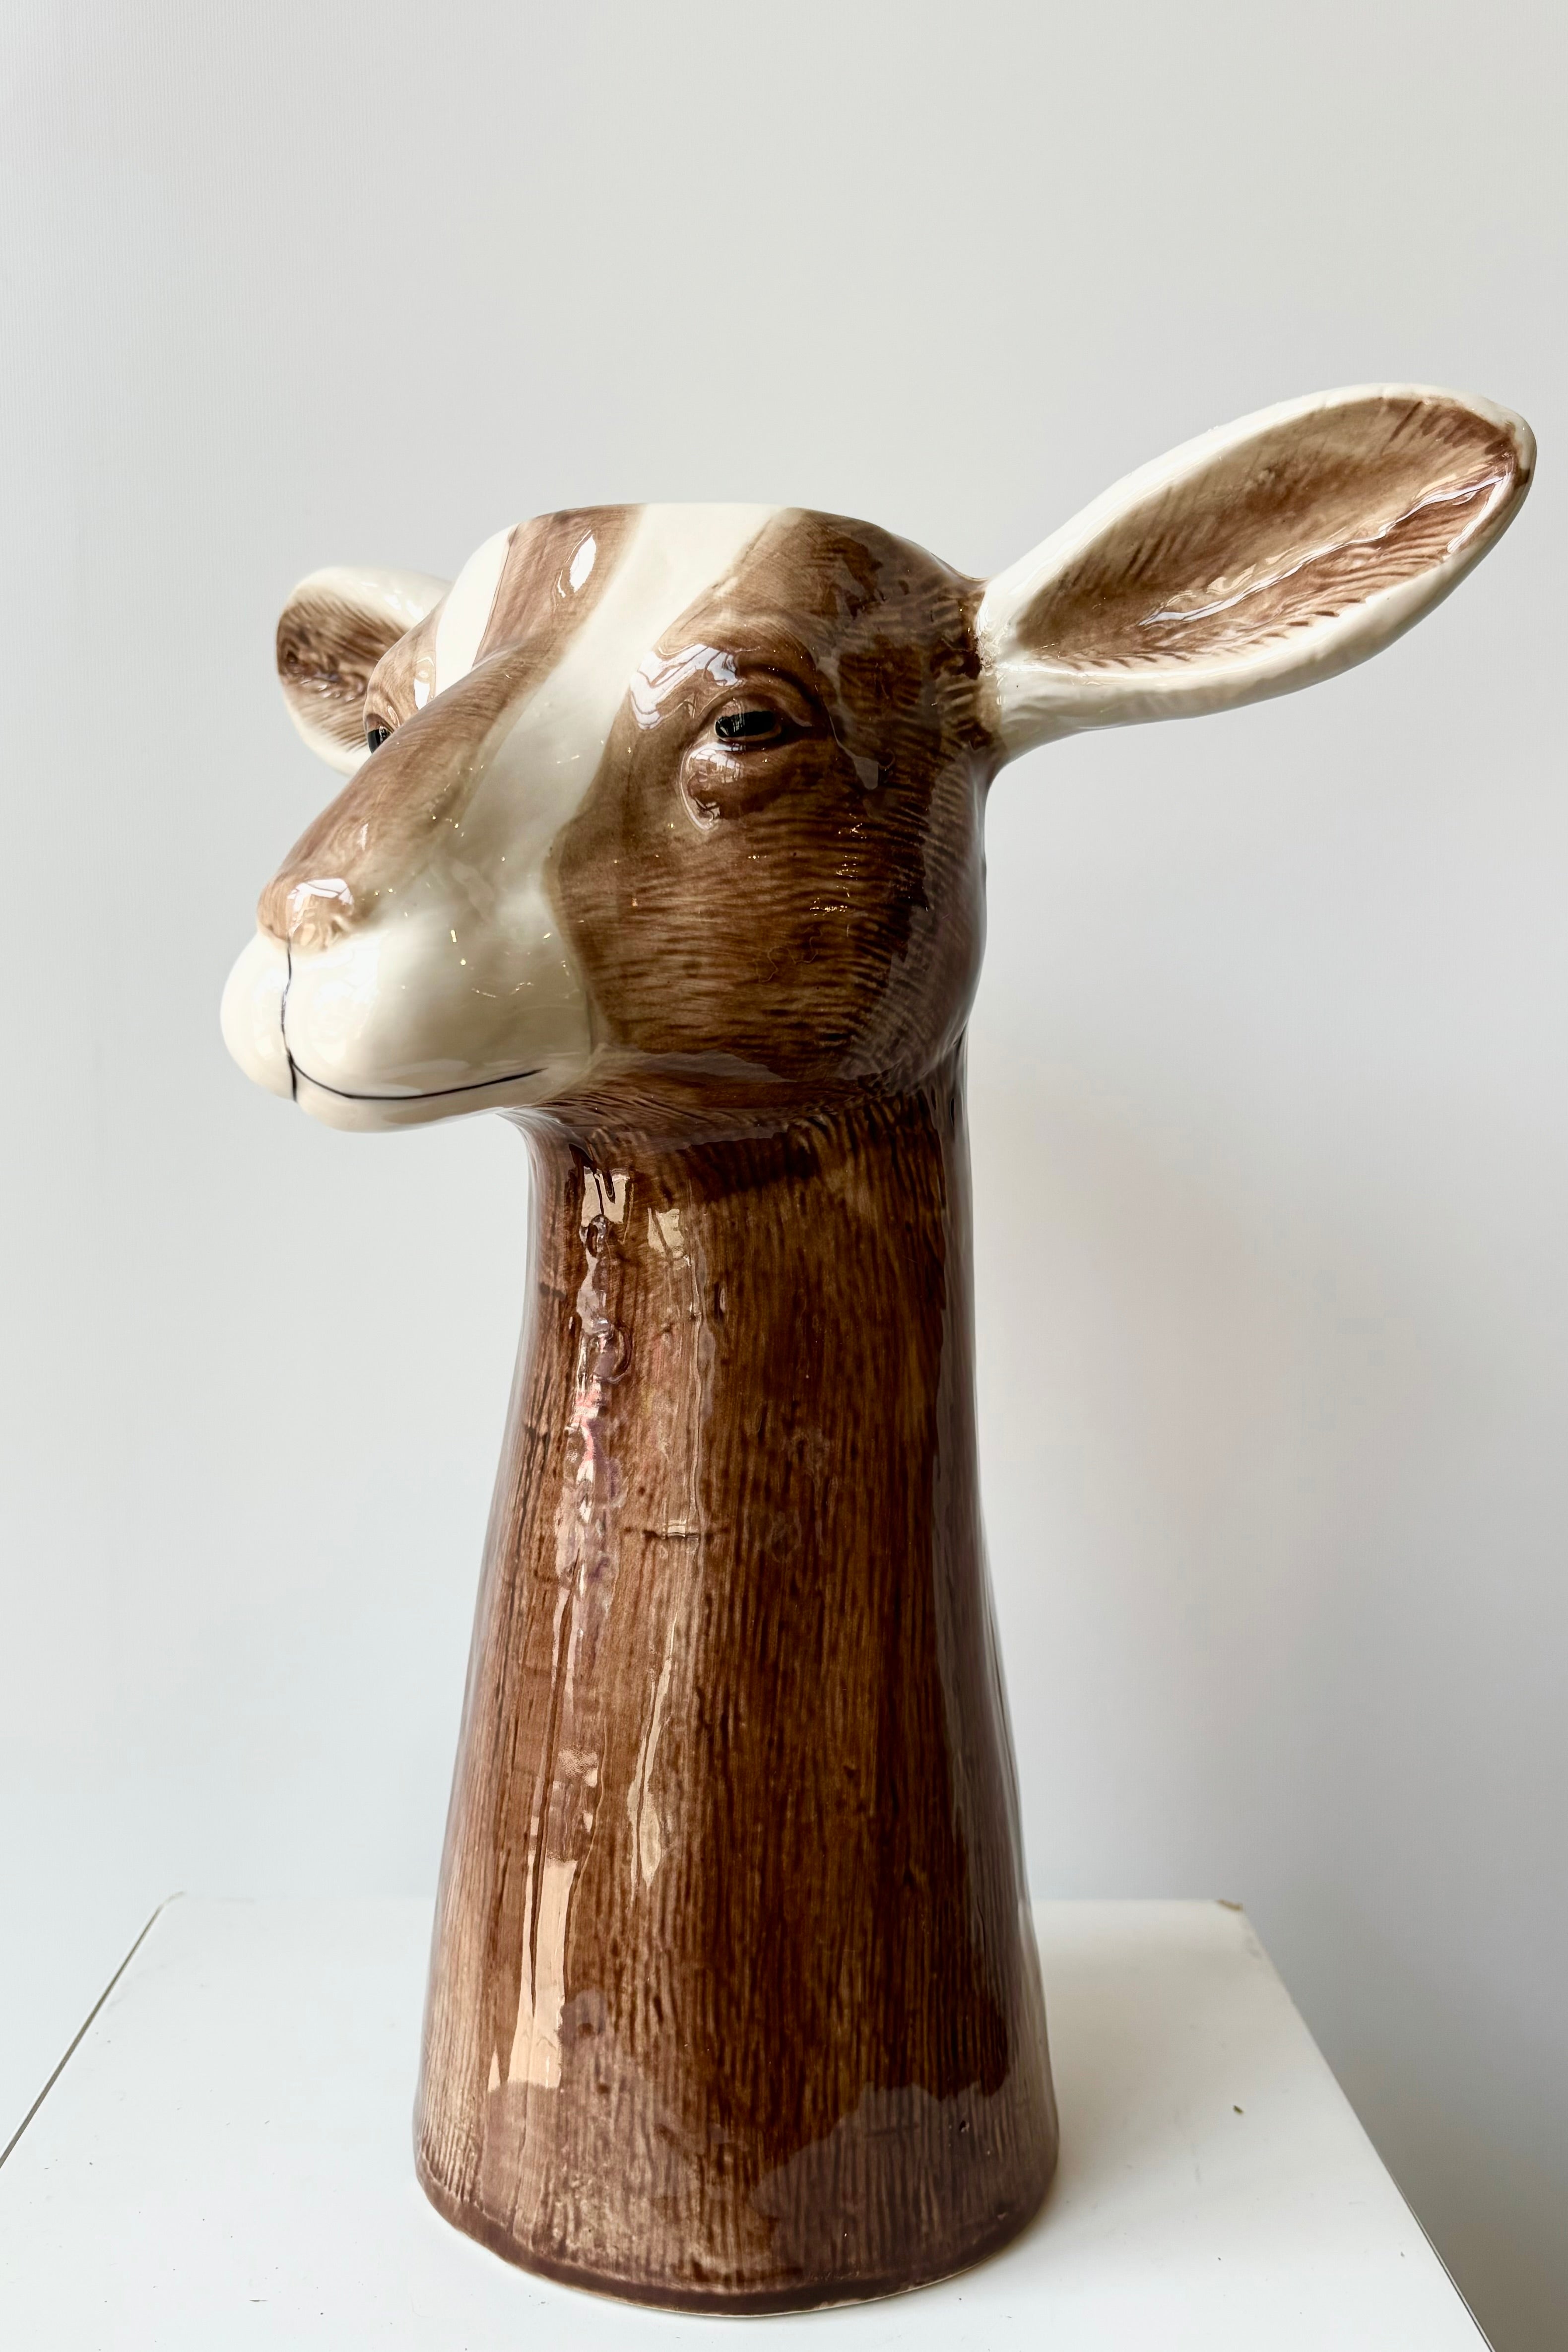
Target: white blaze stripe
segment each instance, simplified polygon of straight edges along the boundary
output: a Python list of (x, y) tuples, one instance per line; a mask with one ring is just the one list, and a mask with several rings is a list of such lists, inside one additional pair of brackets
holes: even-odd
[(516, 851), (522, 844), (500, 837), (520, 826), (537, 857), (581, 804), (597, 772), (610, 730), (644, 656), (689, 605), (729, 573), (758, 534), (781, 509), (762, 505), (654, 505), (642, 508), (631, 537), (595, 610), (569, 643), (558, 663), (520, 709), (465, 820), (466, 856), (480, 854), (494, 829), (494, 847)]
[[(301, 1104), (337, 1125), (390, 1125), (479, 1107), (487, 1087), (515, 1107), (549, 1102), (589, 1067), (595, 1041), (587, 989), (552, 901), (549, 877), (553, 844), (595, 785), (610, 730), (646, 658), (689, 610), (734, 572), (761, 530), (782, 510), (763, 506), (642, 508), (610, 577), (556, 664), (483, 747), (484, 770), (458, 821), (442, 829), (419, 866), (330, 947), (291, 958), (286, 1013), (288, 1050)], [(509, 538), (503, 533), (469, 563), (453, 589), (470, 663), (494, 595)], [(247, 1066), (267, 1084), (279, 1078), (256, 1040), (277, 1017), (267, 972), (244, 980), (259, 1002), (246, 1024), (236, 1014), (227, 1026)], [(451, 684), (445, 613), (437, 626), (441, 685)]]
[(495, 534), (468, 559), (450, 588), (436, 626), (434, 692), (441, 692), (469, 671), (493, 607), (496, 593), (510, 546), (512, 532), (510, 529)]

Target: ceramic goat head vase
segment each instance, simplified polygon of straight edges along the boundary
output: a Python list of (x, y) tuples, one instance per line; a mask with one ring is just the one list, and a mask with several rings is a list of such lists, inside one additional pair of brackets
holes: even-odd
[(284, 695), (306, 740), (351, 779), (269, 883), (224, 1003), (226, 1036), (247, 1073), (334, 1125), (387, 1128), (492, 1106), (516, 1116), (532, 1150), (531, 1303), (489, 1534), (437, 1915), (416, 2131), (420, 2178), (443, 2213), (520, 2263), (630, 2297), (741, 2312), (864, 2297), (953, 2272), (1020, 2230), (1046, 2191), (1057, 2134), (976, 1493), (963, 1039), (981, 954), (984, 801), (1006, 759), (1074, 729), (1216, 710), (1331, 675), (1384, 646), (1447, 592), (1506, 527), (1527, 487), (1532, 445), (1517, 417), (1441, 392), (1379, 386), (1302, 400), (1210, 435), (1128, 479), (988, 586), (865, 523), (763, 507), (595, 508), (543, 517), (489, 541), (449, 585), (416, 574), (340, 568), (305, 580), (278, 629)]

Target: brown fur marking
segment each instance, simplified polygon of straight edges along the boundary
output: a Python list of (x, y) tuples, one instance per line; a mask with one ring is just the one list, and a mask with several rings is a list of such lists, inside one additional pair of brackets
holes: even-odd
[(363, 707), (370, 677), (399, 635), (395, 625), (325, 590), (309, 587), (292, 598), (279, 620), (276, 639), (277, 668), (287, 700), (303, 723), (348, 750), (363, 742)]
[[(637, 509), (614, 507), (570, 510), (517, 526), (473, 668), (423, 709), (415, 699), (421, 663), (432, 659), (438, 609), (384, 651), (376, 667), (360, 681), (354, 720), (358, 740), (370, 719), (392, 729), (391, 739), (362, 764), (337, 799), (310, 824), (262, 893), (258, 915), (261, 929), (307, 948), (324, 946), (417, 869), (441, 825), (457, 820), (483, 774), (488, 739), (554, 666), (601, 596), (628, 539)], [(590, 534), (598, 542), (595, 562), (575, 588), (569, 578), (573, 560)], [(343, 696), (355, 672), (342, 666)]]
[(1132, 509), (1061, 576), (1047, 584), (1019, 624), (1019, 646), (1058, 664), (1081, 668), (1175, 665), (1260, 646), (1430, 570), (1478, 528), (1498, 491), (1522, 490), (1511, 442), (1472, 413), (1430, 401), (1377, 399), (1347, 404), (1273, 428)]
[[(794, 512), (767, 527), (737, 574), (687, 611), (658, 647), (665, 684), (627, 697), (587, 799), (554, 847), (552, 888), (588, 986), (600, 1045), (672, 1074), (702, 1066), (810, 1095), (928, 1069), (962, 1029), (977, 972), (982, 936), (980, 823), (994, 751), (979, 722), (973, 614), (978, 587), (921, 551), (863, 522)], [(731, 751), (715, 737), (715, 714), (749, 702), (778, 706), (788, 730), (777, 746)]]

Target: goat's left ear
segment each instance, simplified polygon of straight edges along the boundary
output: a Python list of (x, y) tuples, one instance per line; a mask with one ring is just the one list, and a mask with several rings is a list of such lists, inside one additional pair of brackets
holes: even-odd
[(1060, 734), (1089, 727), (1205, 712), (1288, 691), (1350, 667), (1388, 644), (1446, 594), (1504, 530), (1521, 502), (1533, 466), (1534, 440), (1523, 420), (1480, 399), (1422, 387), (1373, 386), (1325, 393), (1255, 415), (1188, 444), (1123, 480), (986, 588), (977, 620), (993, 726), (1009, 757)]
[(317, 571), (294, 588), (277, 624), (277, 666), (285, 700), (300, 733), (313, 751), (341, 773), (352, 773), (367, 755), (363, 707), (370, 676), (384, 655), (432, 611), (447, 592), (449, 583), (423, 573), (368, 566), (341, 566)]

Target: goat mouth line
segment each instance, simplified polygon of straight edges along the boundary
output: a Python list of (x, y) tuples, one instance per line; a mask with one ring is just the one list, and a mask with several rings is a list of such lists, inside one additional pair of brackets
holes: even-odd
[(449, 1097), (522, 1081), (541, 1073), (542, 1066), (506, 1073), (454, 1087), (393, 1095), (361, 1092), (331, 1086), (312, 1076), (289, 1053), (289, 1064), (295, 1078), (341, 1099), (360, 1102), (402, 1105)]
[(342, 1100), (394, 1105), (437, 1099), (521, 1082), (542, 1073), (542, 1065), (445, 1088), (422, 1090), (402, 1095), (383, 1095), (336, 1087), (316, 1078), (300, 1065), (288, 1040), (287, 1028), (288, 1001), (292, 982), (292, 946), (285, 941), (286, 969), (279, 1012), (279, 1033), (289, 1066), (291, 1099), (297, 1102), (300, 1079)]

